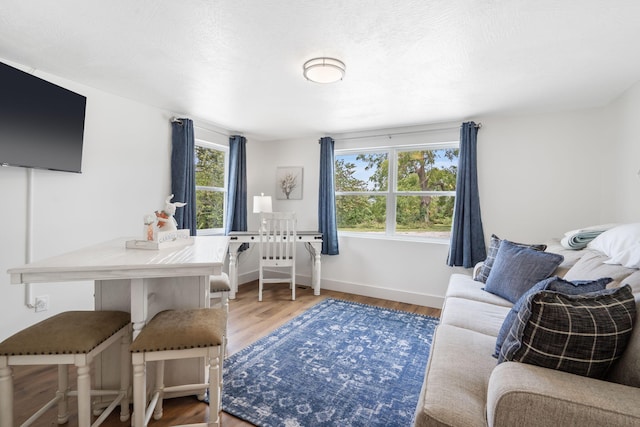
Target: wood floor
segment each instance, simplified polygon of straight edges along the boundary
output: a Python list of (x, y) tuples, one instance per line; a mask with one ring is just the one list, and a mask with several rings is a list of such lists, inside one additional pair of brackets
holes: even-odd
[[(294, 317), (302, 313), (325, 298), (330, 297), (437, 317), (440, 315), (440, 310), (432, 308), (326, 290), (322, 290), (322, 296), (314, 296), (312, 290), (306, 287), (297, 287), (295, 301), (290, 301), (290, 292), (284, 284), (266, 285), (262, 302), (257, 302), (257, 282), (241, 285), (235, 300), (230, 301), (230, 314), (228, 324), (228, 355), (233, 354), (274, 330)], [(14, 367), (14, 405), (15, 425), (22, 423), (28, 416), (52, 397), (56, 387), (57, 372), (55, 367), (41, 366), (18, 367)], [(156, 427), (202, 422), (208, 415), (208, 406), (193, 397), (166, 399), (164, 406), (164, 417), (157, 421), (152, 419), (149, 425)], [(245, 427), (253, 425), (222, 412), (222, 425), (226, 427)], [(52, 408), (34, 424), (35, 427), (56, 425), (56, 409)], [(119, 410), (117, 410), (101, 425), (109, 427), (129, 426), (129, 422), (124, 423), (119, 421)], [(74, 397), (70, 402), (71, 416), (68, 426), (77, 426), (76, 401)], [(70, 381), (75, 381), (75, 377), (70, 377)]]

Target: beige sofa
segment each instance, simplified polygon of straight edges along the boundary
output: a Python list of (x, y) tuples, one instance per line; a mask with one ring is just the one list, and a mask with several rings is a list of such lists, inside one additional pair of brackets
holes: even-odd
[[(498, 365), (496, 358), (492, 357), (498, 332), (512, 304), (500, 297), (482, 290), (484, 283), (476, 281), (469, 275), (453, 274), (450, 279), (440, 323), (436, 330), (422, 390), (416, 413), (415, 426), (458, 426), (462, 427), (485, 426), (640, 426), (640, 326), (636, 326), (625, 352), (604, 381), (518, 362), (505, 362)], [(638, 318), (636, 324), (640, 321), (640, 271), (618, 265), (604, 264), (605, 255), (589, 248), (577, 251), (563, 249), (558, 242), (550, 243), (547, 251), (561, 253), (566, 259), (554, 273), (568, 280), (595, 279), (608, 276), (615, 280), (606, 287), (630, 284), (635, 296)]]

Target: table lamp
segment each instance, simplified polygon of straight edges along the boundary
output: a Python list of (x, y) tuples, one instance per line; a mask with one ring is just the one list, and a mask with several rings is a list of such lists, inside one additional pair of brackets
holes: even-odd
[[(262, 192), (260, 196), (254, 196), (253, 201), (253, 213), (257, 213), (260, 214), (264, 212), (272, 212), (272, 201), (271, 196), (266, 196)], [(265, 228), (265, 224), (264, 219), (261, 219), (260, 228), (260, 232)]]
[(253, 197), (253, 213), (272, 212), (272, 201), (271, 196), (266, 196), (262, 192), (261, 195)]

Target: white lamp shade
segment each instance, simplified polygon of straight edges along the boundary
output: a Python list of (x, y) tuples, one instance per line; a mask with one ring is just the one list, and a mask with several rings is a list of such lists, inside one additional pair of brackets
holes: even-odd
[(271, 196), (264, 196), (264, 193), (259, 196), (253, 196), (253, 213), (272, 212), (272, 201)]

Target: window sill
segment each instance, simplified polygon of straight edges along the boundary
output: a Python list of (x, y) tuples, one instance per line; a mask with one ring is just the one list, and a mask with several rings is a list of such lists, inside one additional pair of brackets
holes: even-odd
[(371, 233), (344, 232), (338, 231), (338, 238), (345, 237), (350, 238), (369, 239), (378, 240), (399, 241), (411, 243), (425, 243), (443, 245), (450, 245), (450, 237), (443, 238), (397, 235), (388, 235), (381, 233), (379, 234)]

